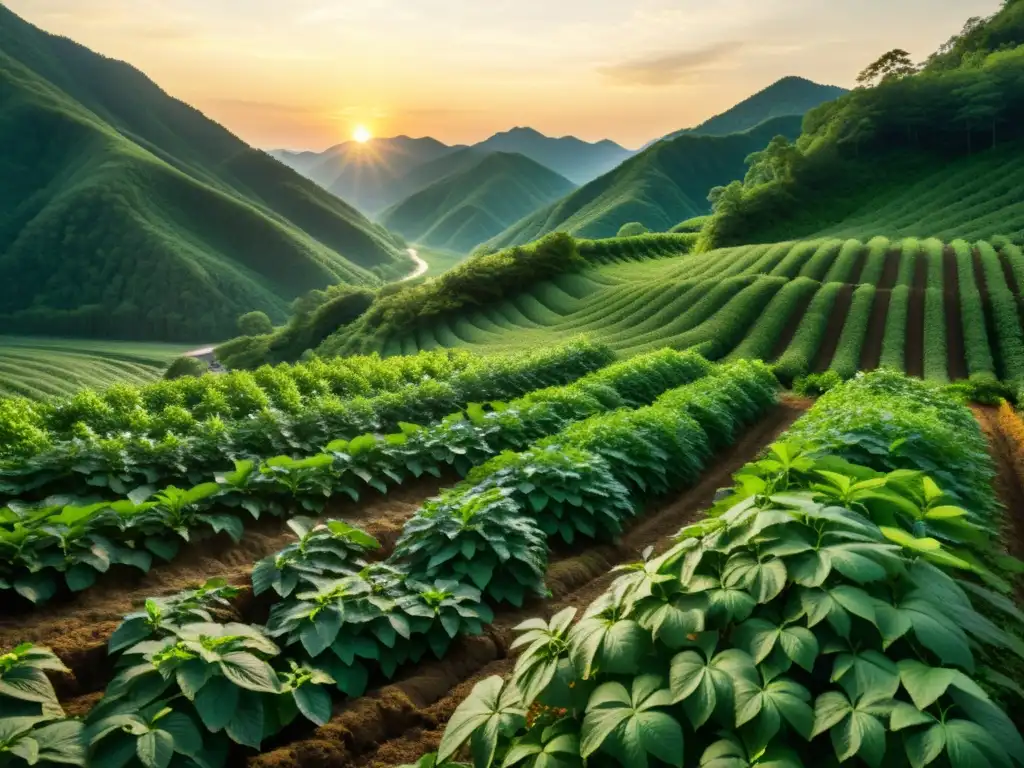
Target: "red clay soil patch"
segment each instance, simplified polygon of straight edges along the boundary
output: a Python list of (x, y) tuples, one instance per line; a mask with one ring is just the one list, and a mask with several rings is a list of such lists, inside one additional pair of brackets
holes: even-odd
[(437, 748), (447, 720), (478, 681), (492, 675), (508, 675), (514, 663), (507, 650), (514, 634), (511, 629), (527, 617), (549, 616), (567, 606), (583, 608), (601, 594), (615, 577), (608, 572), (616, 564), (635, 559), (644, 547), (653, 544), (659, 552), (671, 545), (670, 536), (709, 507), (718, 488), (731, 484), (731, 476), (790, 426), (809, 406), (811, 401), (787, 399), (715, 461), (694, 488), (640, 520), (616, 546), (600, 546), (550, 565), (547, 580), (555, 599), (499, 613), (487, 637), (463, 638), (444, 661), (419, 664), (410, 675), (339, 707), (330, 722), (307, 738), (250, 759), (249, 766), (261, 768), (336, 768), (367, 765), (382, 766), (415, 762), (420, 756)]
[(960, 300), (959, 280), (955, 251), (948, 245), (943, 252), (943, 272), (944, 308), (949, 378), (954, 381), (967, 378), (968, 374), (965, 356), (965, 347)]
[[(184, 550), (182, 556), (126, 583), (108, 580), (78, 595), (73, 602), (43, 606), (31, 614), (0, 620), (0, 650), (28, 641), (51, 648), (73, 672), (53, 680), (62, 700), (102, 689), (112, 676), (112, 668), (106, 647), (107, 641), (125, 614), (137, 609), (146, 598), (169, 595), (197, 585), (210, 578), (221, 577), (236, 585), (247, 586), (254, 562), (284, 547), (294, 536), (281, 519), (267, 518), (248, 527), (239, 545), (214, 539), (201, 546)], [(424, 501), (450, 481), (429, 477), (395, 489), (385, 497), (370, 489), (362, 502), (340, 501), (328, 510), (328, 516), (340, 518), (357, 525), (381, 540), (383, 549), (391, 549), (404, 523)], [(252, 603), (251, 593), (246, 592), (234, 607), (233, 620), (242, 620), (247, 607)]]
[(914, 275), (908, 298), (908, 311), (905, 346), (905, 368), (908, 375), (923, 378), (924, 373), (925, 300), (928, 275), (928, 260), (918, 257), (916, 261)]
[(800, 297), (793, 309), (776, 342), (771, 356), (771, 360), (777, 360), (789, 347), (795, 335), (814, 296), (815, 291), (811, 291), (805, 296)]
[(877, 368), (881, 361), (888, 311), (891, 300), (892, 291), (879, 289), (875, 293), (859, 366), (861, 370), (869, 371)]
[(889, 250), (886, 254), (881, 277), (879, 283), (875, 286), (880, 290), (890, 290), (895, 287), (899, 275), (900, 265), (902, 256), (902, 252), (899, 248)]
[(816, 374), (827, 370), (836, 352), (842, 331), (846, 321), (851, 304), (854, 287), (853, 283), (847, 283), (840, 288), (836, 297), (826, 330), (812, 369)]
[(993, 310), (985, 273), (979, 250), (975, 248), (972, 252), (972, 264), (975, 281), (981, 297), (983, 310), (985, 318), (986, 333), (996, 375), (1000, 378), (1004, 378), (1005, 374)]

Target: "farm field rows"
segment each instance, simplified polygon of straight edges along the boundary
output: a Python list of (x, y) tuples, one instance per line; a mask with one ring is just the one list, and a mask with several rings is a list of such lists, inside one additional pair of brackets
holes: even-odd
[(875, 238), (867, 242), (838, 238), (738, 247), (705, 253), (636, 260), (625, 260), (550, 279), (486, 309), (449, 314), (410, 333), (373, 342), (382, 355), (407, 354), (423, 349), (462, 347), (477, 351), (527, 349), (584, 334), (626, 356), (665, 346), (696, 349), (711, 360), (757, 358), (774, 364), (783, 380), (832, 369), (846, 379), (858, 370), (870, 370), (882, 365), (940, 381), (987, 375), (1009, 380), (1024, 376), (1021, 294), (1024, 260), (1020, 248), (1006, 240), (972, 242)]
[(37, 399), (73, 394), (84, 388), (103, 388), (118, 382), (140, 384), (158, 379), (171, 360), (196, 346), (150, 342), (116, 342), (99, 340), (12, 336), (0, 336), (0, 396), (20, 396)]

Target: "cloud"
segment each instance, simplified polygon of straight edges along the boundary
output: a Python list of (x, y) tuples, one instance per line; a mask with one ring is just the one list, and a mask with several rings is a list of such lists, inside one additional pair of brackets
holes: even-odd
[(599, 68), (599, 72), (613, 82), (624, 85), (661, 86), (671, 85), (686, 79), (688, 75), (703, 70), (733, 54), (743, 44), (731, 41), (718, 43), (700, 48), (660, 54), (631, 60)]

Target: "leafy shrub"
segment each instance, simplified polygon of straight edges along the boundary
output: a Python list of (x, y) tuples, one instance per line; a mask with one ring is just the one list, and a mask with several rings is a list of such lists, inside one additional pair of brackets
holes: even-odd
[(998, 406), (1004, 399), (1014, 405), (1018, 402), (1018, 392), (1014, 383), (1001, 381), (989, 376), (978, 376), (962, 380), (946, 385), (945, 392), (962, 402), (969, 402), (992, 406)]
[(261, 336), (273, 333), (273, 325), (268, 315), (261, 311), (253, 311), (239, 316), (237, 323), (240, 332), (243, 336), (252, 337)]
[(549, 594), (543, 582), (547, 564), (547, 548), (544, 533), (536, 522), (522, 514), (511, 490), (494, 486), (486, 491), (473, 488), (457, 488), (429, 501), (406, 524), (390, 561), (403, 564), (413, 581), (431, 582), (439, 579), (474, 585), (489, 597), (498, 602), (507, 601), (519, 607), (529, 593), (543, 597)]
[(625, 521), (634, 516), (635, 509), (627, 488), (617, 480), (606, 461), (597, 456), (575, 448), (552, 445), (543, 449), (537, 448), (521, 453), (505, 452), (470, 472), (466, 484), (480, 491), (498, 488), (509, 494), (517, 506), (534, 520), (548, 538), (557, 536), (571, 545), (579, 534), (598, 540), (615, 539), (621, 532)]
[(164, 374), (164, 378), (168, 380), (174, 380), (187, 377), (198, 377), (208, 373), (208, 368), (207, 364), (198, 358), (186, 356), (182, 356), (175, 359), (168, 367)]
[(627, 237), (632, 237), (649, 233), (649, 229), (640, 222), (630, 222), (621, 226), (617, 233), (616, 237), (622, 238)]
[(819, 374), (811, 374), (797, 377), (793, 383), (793, 391), (800, 395), (808, 397), (817, 397), (826, 393), (843, 383), (843, 377), (833, 369)]

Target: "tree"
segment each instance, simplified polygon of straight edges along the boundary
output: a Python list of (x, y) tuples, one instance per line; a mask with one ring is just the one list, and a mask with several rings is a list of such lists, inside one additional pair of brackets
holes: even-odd
[(963, 101), (956, 115), (956, 120), (963, 122), (966, 128), (969, 154), (973, 152), (972, 134), (975, 126), (984, 125), (991, 127), (992, 145), (995, 146), (997, 137), (997, 125), (1002, 115), (1003, 97), (999, 87), (989, 78), (977, 80), (969, 86), (956, 90), (955, 95)]
[(618, 230), (617, 237), (632, 237), (640, 235), (647, 234), (650, 230), (640, 222), (630, 222), (625, 224)]
[(773, 138), (764, 150), (753, 153), (746, 158), (749, 169), (744, 179), (744, 183), (751, 186), (768, 183), (775, 181), (787, 181), (791, 180), (802, 158), (802, 154), (797, 146), (789, 141), (786, 137), (780, 135)]
[(237, 321), (239, 330), (244, 336), (257, 336), (269, 334), (273, 332), (273, 326), (271, 321), (267, 314), (261, 311), (253, 311), (240, 316)]
[(916, 74), (919, 70), (918, 66), (913, 63), (908, 52), (901, 49), (893, 49), (883, 55), (859, 74), (857, 78), (858, 84), (865, 87), (870, 87), (879, 83), (897, 80)]

